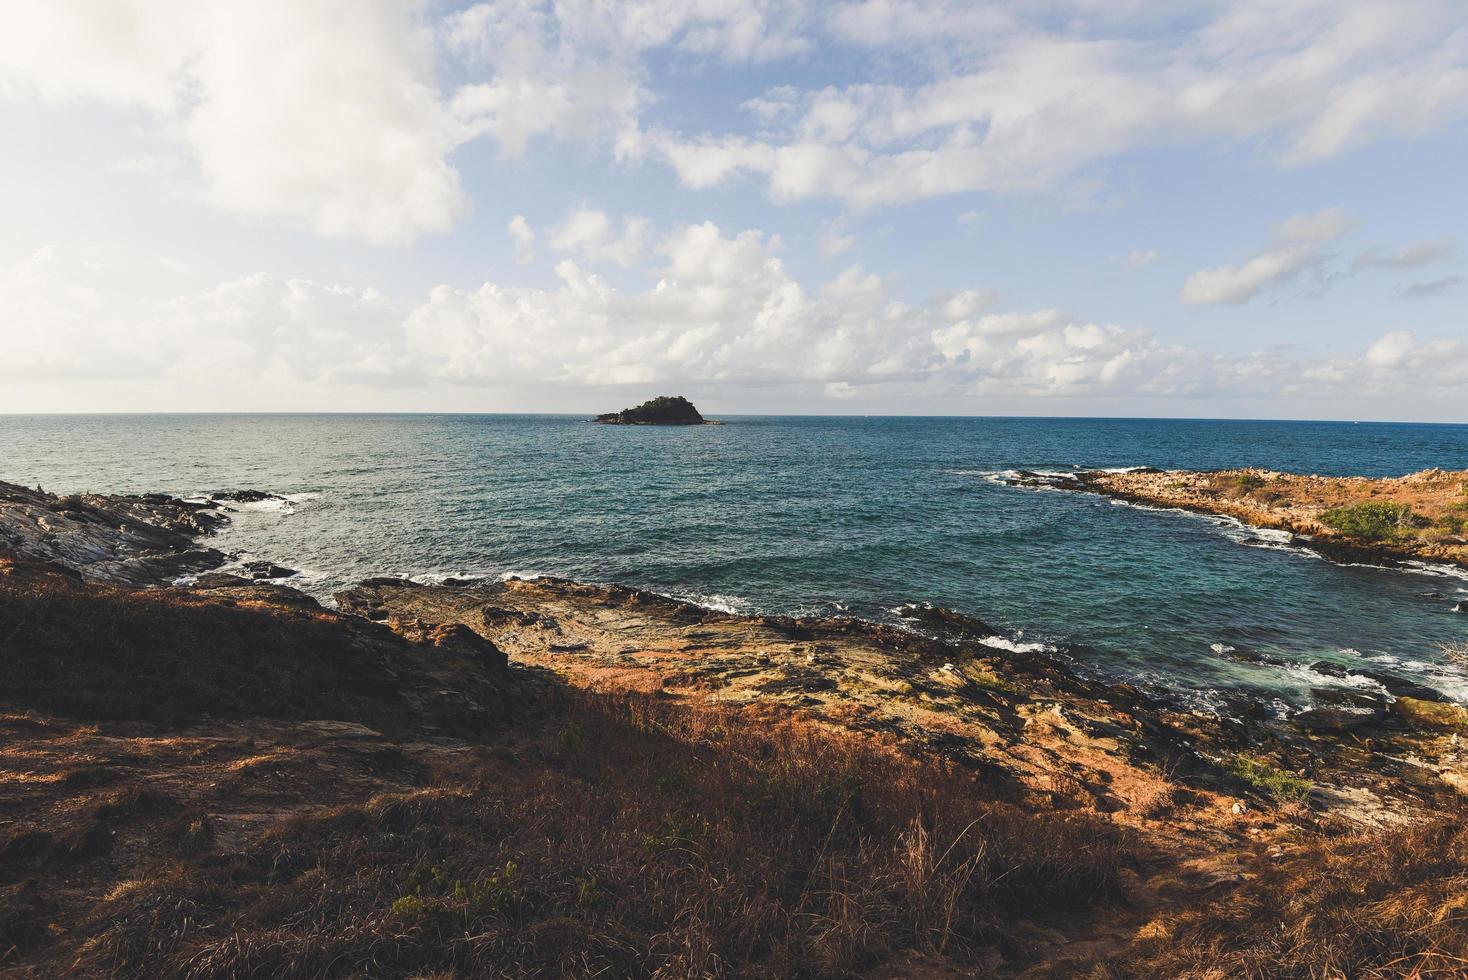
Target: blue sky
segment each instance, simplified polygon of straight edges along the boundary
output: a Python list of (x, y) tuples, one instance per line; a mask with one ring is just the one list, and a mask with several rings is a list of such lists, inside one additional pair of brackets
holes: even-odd
[(0, 17), (0, 201), (0, 412), (268, 410), (599, 411), (663, 392), (684, 392), (711, 412), (1165, 415), (1468, 421), (1468, 11), (1456, 0), (1110, 0), (734, 2), (730, 0), (524, 1), (463, 5), (365, 0), (251, 4), (122, 0), (10, 6)]

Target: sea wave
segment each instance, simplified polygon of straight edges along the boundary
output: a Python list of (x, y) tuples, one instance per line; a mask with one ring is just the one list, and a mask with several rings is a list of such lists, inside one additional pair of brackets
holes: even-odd
[(754, 611), (754, 603), (743, 597), (718, 593), (705, 593), (685, 590), (665, 593), (668, 597), (703, 608), (732, 615), (747, 615)]
[(979, 641), (981, 645), (1016, 653), (1058, 653), (1058, 648), (1052, 644), (1036, 641), (1023, 641), (1000, 636), (991, 636)]

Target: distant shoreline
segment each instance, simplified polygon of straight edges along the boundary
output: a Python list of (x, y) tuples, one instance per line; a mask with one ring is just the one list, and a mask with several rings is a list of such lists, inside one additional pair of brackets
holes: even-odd
[[(1331, 477), (1246, 468), (1212, 471), (1163, 470), (1141, 467), (1129, 470), (1084, 470), (1071, 474), (1018, 472), (1002, 481), (1014, 486), (1037, 486), (1097, 494), (1121, 501), (1232, 518), (1250, 527), (1288, 532), (1290, 545), (1315, 552), (1333, 561), (1398, 566), (1404, 561), (1433, 562), (1468, 568), (1468, 471), (1426, 470), (1396, 478)], [(1370, 526), (1370, 518), (1383, 526)]]

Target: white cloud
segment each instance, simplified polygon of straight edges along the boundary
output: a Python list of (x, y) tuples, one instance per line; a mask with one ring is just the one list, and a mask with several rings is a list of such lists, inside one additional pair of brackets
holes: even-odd
[(604, 211), (592, 209), (581, 209), (571, 213), (562, 223), (550, 230), (548, 239), (551, 247), (559, 251), (574, 253), (593, 263), (610, 263), (626, 268), (631, 267), (641, 256), (645, 249), (650, 229), (649, 220), (636, 216), (627, 216), (622, 219), (620, 236), (614, 232), (611, 221)]
[[(223, 0), (55, 0), (11, 6), (0, 34), (0, 96), (100, 102), (147, 112), (197, 167), (202, 196), (234, 214), (294, 219), (323, 234), (394, 243), (449, 228), (467, 205), (451, 155), (463, 142), (486, 135), (512, 157), (541, 139), (576, 142), (625, 162), (664, 159), (690, 189), (713, 187), (744, 173), (760, 179), (776, 202), (830, 196), (864, 209), (963, 191), (1096, 190), (1098, 163), (1147, 147), (1183, 144), (1260, 146), (1283, 165), (1310, 163), (1378, 139), (1417, 136), (1468, 114), (1468, 58), (1459, 0), (1239, 0), (1165, 5), (1067, 0), (1000, 4), (937, 0), (864, 0), (830, 7), (796, 0), (501, 0), (454, 11), (412, 0), (337, 0), (239, 5)], [(658, 114), (674, 87), (707, 74), (817, 50), (843, 67), (840, 84), (777, 85), (752, 98), (741, 84), (738, 103), (761, 128), (701, 131), (686, 120), (726, 114)], [(167, 154), (133, 156), (150, 169)], [(439, 78), (464, 83), (441, 91)]]
[(1130, 268), (1137, 269), (1144, 268), (1155, 263), (1161, 255), (1157, 249), (1133, 249), (1120, 258), (1120, 262)]
[(1253, 299), (1265, 286), (1288, 280), (1302, 270), (1320, 262), (1319, 252), (1311, 246), (1300, 245), (1275, 249), (1264, 253), (1239, 266), (1224, 265), (1200, 270), (1189, 276), (1183, 287), (1181, 295), (1182, 301), (1189, 304), (1241, 304)]
[(844, 220), (838, 219), (825, 225), (821, 230), (818, 241), (818, 251), (824, 258), (832, 258), (852, 249), (857, 242), (857, 236), (847, 230)]
[(11, 381), (88, 379), (193, 378), (289, 379), (309, 383), (360, 382), (393, 383), (405, 377), (399, 312), (377, 291), (255, 274), (224, 282), (206, 290), (155, 303), (144, 302), (103, 276), (100, 264), (72, 251), (47, 246), (0, 272), (0, 308), (7, 312), (0, 325), (1, 375)]
[(1340, 238), (1354, 227), (1355, 219), (1350, 213), (1339, 207), (1333, 207), (1311, 214), (1304, 214), (1291, 217), (1282, 222), (1276, 230), (1277, 237), (1285, 241), (1312, 244), (1328, 242)]
[(535, 233), (526, 218), (522, 215), (516, 214), (508, 224), (507, 230), (514, 243), (514, 255), (517, 262), (524, 264), (531, 262), (534, 257)]
[(1353, 217), (1340, 208), (1329, 208), (1316, 213), (1293, 216), (1280, 223), (1274, 231), (1279, 244), (1239, 266), (1225, 265), (1202, 269), (1189, 276), (1182, 289), (1181, 300), (1189, 304), (1243, 304), (1254, 298), (1266, 287), (1288, 282), (1305, 270), (1319, 267), (1326, 257), (1321, 248), (1349, 232), (1356, 224)]
[(1468, 380), (1468, 344), (1462, 340), (1446, 338), (1422, 342), (1410, 331), (1389, 332), (1369, 346), (1358, 362), (1351, 359), (1338, 359), (1333, 363), (1338, 366), (1345, 381), (1341, 388), (1366, 394), (1384, 394), (1399, 397), (1427, 397), (1442, 396), (1462, 399)]
[(386, 0), (324, 0), (318, 3), (237, 5), (219, 0), (199, 3), (139, 0), (104, 3), (58, 0), (54, 3), (13, 5), (0, 36), (0, 91), (15, 98), (31, 94), (50, 100), (91, 100), (147, 110), (166, 134), (185, 145), (198, 169), (203, 198), (227, 212), (299, 220), (322, 234), (385, 243), (409, 240), (422, 233), (447, 230), (465, 205), (457, 173), (445, 158), (466, 136), (438, 99), (431, 32), (404, 5)]
[(1355, 259), (1354, 266), (1359, 269), (1379, 267), (1401, 269), (1416, 268), (1453, 257), (1457, 250), (1454, 240), (1445, 238), (1415, 242), (1390, 253), (1377, 247), (1364, 251)]
[(765, 119), (776, 130), (756, 137), (730, 133), (661, 134), (656, 146), (689, 187), (707, 187), (742, 171), (761, 175), (776, 201), (830, 195), (860, 208), (964, 191), (1024, 191), (1050, 186), (1112, 156), (1146, 147), (1185, 143), (1264, 143), (1283, 166), (1315, 162), (1368, 142), (1394, 136), (1416, 136), (1468, 114), (1468, 53), (1456, 0), (1309, 0), (1287, 5), (1253, 2), (1184, 5), (1100, 4), (1085, 0), (999, 6), (908, 0), (873, 0), (839, 6), (826, 23), (837, 39), (882, 51), (884, 56), (937, 77), (911, 86), (862, 81), (771, 97)]
[(553, 289), (486, 283), (473, 290), (440, 285), (406, 312), (372, 289), (260, 274), (243, 276), (163, 302), (146, 302), (102, 278), (106, 270), (86, 254), (48, 247), (0, 271), (0, 348), (8, 352), (0, 371), (11, 382), (162, 379), (184, 390), (205, 390), (212, 384), (300, 391), (336, 385), (386, 386), (448, 384), (514, 389), (624, 385), (790, 385), (838, 399), (877, 385), (898, 385), (944, 397), (1018, 396), (1112, 398), (1141, 396), (1348, 399), (1365, 396), (1461, 400), (1468, 384), (1468, 344), (1456, 339), (1424, 340), (1407, 331), (1390, 332), (1358, 354), (1304, 362), (1273, 351), (1228, 357), (1164, 343), (1146, 329), (1096, 322), (1058, 310), (1005, 311), (993, 290), (969, 289), (914, 307), (891, 296), (882, 278), (855, 265), (815, 289), (792, 278), (779, 257), (779, 239), (753, 230), (730, 235), (705, 222), (676, 229), (657, 245), (656, 284), (642, 290), (620, 290), (568, 259), (559, 263)]

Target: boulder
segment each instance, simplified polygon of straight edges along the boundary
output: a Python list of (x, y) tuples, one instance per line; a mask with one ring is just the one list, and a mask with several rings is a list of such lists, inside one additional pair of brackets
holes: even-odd
[(1456, 704), (1410, 697), (1400, 697), (1393, 705), (1394, 713), (1406, 723), (1414, 728), (1439, 729), (1461, 732), (1468, 732), (1468, 709)]

